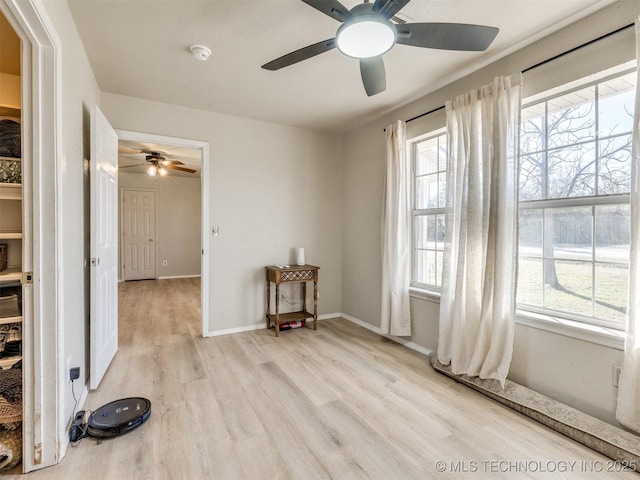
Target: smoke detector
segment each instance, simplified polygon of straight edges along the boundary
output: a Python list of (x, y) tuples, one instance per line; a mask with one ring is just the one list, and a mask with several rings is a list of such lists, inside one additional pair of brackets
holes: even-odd
[(195, 58), (200, 61), (207, 61), (211, 54), (211, 49), (204, 45), (195, 44), (190, 46), (190, 50)]

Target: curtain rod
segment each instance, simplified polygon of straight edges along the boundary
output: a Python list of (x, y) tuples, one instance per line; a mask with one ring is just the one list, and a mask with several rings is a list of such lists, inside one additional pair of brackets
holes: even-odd
[[(522, 70), (521, 73), (525, 73), (529, 71), (544, 65), (557, 59), (581, 49), (597, 42), (621, 32), (634, 26), (636, 23), (631, 23), (605, 34), (554, 56)], [(411, 122), (418, 119), (444, 109), (444, 104), (427, 112), (420, 114), (405, 121), (407, 123)]]

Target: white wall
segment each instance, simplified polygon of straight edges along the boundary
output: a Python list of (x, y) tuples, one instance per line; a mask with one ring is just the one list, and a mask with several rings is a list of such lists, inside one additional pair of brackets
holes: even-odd
[(264, 265), (293, 263), (293, 248), (304, 246), (308, 263), (320, 266), (319, 314), (341, 312), (341, 222), (342, 196), (341, 138), (336, 135), (224, 115), (118, 95), (103, 93), (102, 108), (114, 128), (204, 141), (210, 143), (210, 162), (202, 168), (208, 177), (210, 192), (209, 218), (204, 230), (209, 233), (214, 225), (219, 227), (219, 237), (209, 236), (204, 248), (209, 249), (211, 278), (209, 330), (216, 331), (259, 327), (264, 324), (266, 295)]
[[(384, 127), (398, 119), (407, 119), (441, 106), (448, 100), (488, 82), (497, 75), (510, 75), (632, 22), (640, 13), (640, 3), (635, 0), (623, 0), (481, 70), (446, 86), (355, 130), (343, 137), (343, 265), (343, 312), (376, 327), (380, 325), (380, 216), (384, 159)], [(622, 352), (618, 349), (592, 343), (517, 324), (510, 377), (518, 382), (609, 422), (614, 422), (616, 390), (612, 384), (612, 366), (621, 362)], [(431, 300), (411, 298), (413, 332), (412, 342), (432, 350), (437, 348), (439, 304)], [(602, 54), (613, 63), (631, 59), (634, 55), (633, 28), (616, 38), (576, 54), (585, 58), (582, 65), (591, 66), (589, 55)], [(566, 71), (568, 67), (561, 61), (555, 65), (551, 64), (540, 70), (544, 75), (525, 75), (525, 90), (531, 92), (531, 88), (543, 88), (545, 82), (551, 81), (552, 71)], [(444, 126), (444, 115), (440, 112), (408, 124), (408, 131), (415, 134)], [(585, 73), (575, 69), (576, 76)]]
[[(58, 311), (63, 339), (63, 349), (59, 354), (63, 364), (81, 367), (80, 385), (76, 385), (76, 396), (81, 395), (88, 376), (89, 320), (89, 272), (87, 267), (89, 254), (88, 240), (89, 236), (88, 172), (86, 161), (89, 157), (89, 109), (91, 104), (100, 102), (100, 92), (66, 2), (43, 2), (60, 41), (61, 101), (58, 106), (62, 137), (58, 150), (61, 155), (57, 166), (58, 176), (57, 202), (62, 216), (57, 220), (60, 231), (49, 233), (64, 239), (59, 248), (60, 256), (57, 261), (61, 282), (58, 288)], [(59, 387), (64, 395), (64, 404), (60, 406), (63, 418), (71, 418), (74, 404), (70, 384), (62, 377)]]
[[(130, 188), (156, 191), (156, 216), (157, 220), (156, 231), (156, 277), (196, 276), (201, 274), (201, 183), (200, 178), (189, 178), (174, 176), (158, 177), (150, 177), (144, 174), (127, 173), (119, 172), (118, 179), (120, 188)], [(167, 267), (162, 266), (163, 260), (167, 260)]]

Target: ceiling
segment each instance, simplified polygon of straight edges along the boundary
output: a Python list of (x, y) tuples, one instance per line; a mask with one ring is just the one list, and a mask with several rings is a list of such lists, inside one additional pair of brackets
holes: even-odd
[[(479, 24), (499, 27), (500, 33), (487, 52), (453, 52), (397, 45), (384, 55), (387, 78), (387, 91), (367, 98), (361, 82), (358, 62), (334, 50), (275, 72), (260, 69), (261, 65), (296, 49), (334, 37), (339, 23), (299, 0), (167, 0), (142, 1), (122, 0), (69, 0), (70, 8), (98, 82), (102, 91), (272, 122), (328, 131), (344, 132), (429, 92), (471, 71), (489, 63), (613, 2), (609, 0), (413, 0), (400, 11), (400, 17), (409, 22), (450, 22)], [(188, 50), (191, 44), (205, 44), (213, 53), (207, 62), (197, 61)], [(358, 4), (359, 0), (343, 0), (348, 9)]]
[(147, 175), (147, 164), (146, 159), (147, 153), (128, 153), (129, 150), (138, 151), (143, 150), (147, 151), (158, 152), (168, 160), (179, 160), (185, 164), (180, 166), (196, 170), (196, 173), (189, 173), (171, 169), (167, 177), (155, 176), (159, 180), (165, 180), (169, 177), (201, 178), (201, 152), (197, 149), (185, 148), (146, 142), (140, 142), (119, 140), (119, 157), (118, 165), (121, 172)]

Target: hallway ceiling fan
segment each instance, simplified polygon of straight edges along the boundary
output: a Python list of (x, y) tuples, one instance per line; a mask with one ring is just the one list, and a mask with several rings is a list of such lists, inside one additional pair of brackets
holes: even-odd
[(336, 48), (345, 55), (359, 60), (361, 75), (365, 90), (368, 96), (373, 96), (386, 90), (386, 76), (382, 55), (391, 49), (396, 43), (425, 48), (464, 51), (485, 51), (498, 34), (499, 28), (478, 25), (455, 23), (405, 23), (394, 16), (411, 0), (375, 0), (374, 4), (366, 0), (350, 10), (336, 0), (301, 0), (305, 3), (343, 24), (338, 29), (335, 37), (300, 49), (285, 55), (265, 64), (262, 68), (273, 71), (289, 66)]
[(118, 167), (121, 169), (143, 166), (147, 166), (147, 175), (154, 177), (155, 175), (165, 176), (169, 173), (168, 170), (176, 170), (191, 173), (196, 173), (196, 170), (182, 166), (186, 164), (179, 160), (166, 159), (168, 155), (164, 152), (143, 149), (137, 150), (122, 146), (119, 146), (118, 151), (125, 154), (145, 154), (145, 163), (132, 165), (122, 166)]

